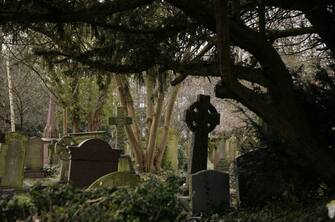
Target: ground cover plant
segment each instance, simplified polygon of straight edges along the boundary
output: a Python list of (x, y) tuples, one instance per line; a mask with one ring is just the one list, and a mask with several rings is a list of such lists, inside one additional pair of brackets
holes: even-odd
[(181, 221), (185, 216), (182, 208), (177, 199), (176, 194), (179, 188), (175, 185), (175, 180), (162, 181), (156, 178), (150, 178), (135, 189), (122, 188), (110, 189), (82, 190), (69, 185), (63, 185), (57, 184), (48, 186), (36, 185), (32, 187), (28, 193), (5, 197), (0, 200), (0, 206), (1, 210), (0, 215), (1, 221), (5, 222), (14, 221), (48, 221), (147, 221)]

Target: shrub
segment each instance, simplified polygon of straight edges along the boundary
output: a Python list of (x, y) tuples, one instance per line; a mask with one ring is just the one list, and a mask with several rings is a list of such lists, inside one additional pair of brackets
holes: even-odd
[(120, 221), (181, 221), (184, 217), (183, 210), (176, 197), (178, 190), (179, 183), (177, 179), (173, 177), (169, 177), (168, 179), (163, 181), (158, 178), (149, 177), (146, 181), (134, 189), (127, 188), (111, 189), (101, 188), (93, 190), (84, 190), (78, 189), (70, 185), (63, 185), (59, 184), (48, 186), (36, 185), (32, 187), (26, 199), (25, 204), (16, 201), (16, 196), (0, 200), (0, 206), (3, 210), (1, 212), (1, 218), (5, 218), (4, 222), (9, 221), (24, 220), (29, 221), (37, 219), (41, 221)]

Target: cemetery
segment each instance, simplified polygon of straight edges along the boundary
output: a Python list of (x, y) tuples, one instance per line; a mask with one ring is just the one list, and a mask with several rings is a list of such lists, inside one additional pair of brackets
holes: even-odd
[(85, 221), (146, 222), (162, 221), (199, 222), (312, 222), (335, 221), (335, 5), (333, 0), (308, 1), (296, 0), (86, 0), (14, 0), (0, 2), (0, 222)]

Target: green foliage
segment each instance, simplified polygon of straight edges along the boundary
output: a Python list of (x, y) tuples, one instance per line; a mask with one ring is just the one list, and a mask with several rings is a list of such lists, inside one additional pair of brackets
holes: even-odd
[(183, 213), (182, 208), (177, 199), (176, 194), (178, 190), (179, 183), (175, 177), (170, 177), (164, 181), (157, 178), (150, 177), (142, 184), (134, 189), (125, 188), (115, 189), (109, 189), (81, 190), (69, 185), (60, 185), (60, 184), (49, 186), (35, 185), (29, 192), (29, 199), (27, 196), (25, 202), (17, 201), (17, 197), (8, 197), (0, 200), (1, 211), (1, 215), (4, 221), (23, 220), (30, 221), (33, 217), (37, 218), (41, 221), (135, 221), (181, 221), (183, 217)]
[(43, 168), (43, 172), (45, 177), (53, 177), (57, 175), (59, 169), (57, 167), (53, 166), (48, 166)]
[(15, 221), (16, 221), (23, 218), (27, 218), (27, 217), (35, 212), (35, 208), (29, 197), (24, 195), (17, 195), (15, 196), (1, 196), (0, 201), (0, 222)]
[(278, 202), (269, 204), (263, 208), (235, 210), (228, 212), (222, 215), (216, 214), (203, 219), (202, 221), (209, 222), (221, 221), (228, 222), (267, 222), (271, 221), (278, 222), (321, 222), (331, 221), (328, 217), (326, 206), (326, 204), (322, 202), (316, 203), (318, 204), (305, 205), (295, 202), (291, 203), (283, 202)]

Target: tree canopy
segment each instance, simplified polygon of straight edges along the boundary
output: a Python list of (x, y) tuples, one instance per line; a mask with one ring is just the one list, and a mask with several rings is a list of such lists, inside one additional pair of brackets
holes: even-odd
[[(330, 119), (321, 131), (312, 114), (306, 110), (311, 110), (299, 92), (299, 79), (297, 75), (301, 69), (305, 69), (302, 64), (297, 68), (289, 65), (293, 54), (299, 63), (304, 63), (303, 58), (313, 57), (322, 72), (314, 72), (314, 79), (321, 75), (329, 83), (324, 89), (334, 89), (335, 19), (335, 4), (333, 0), (240, 0), (225, 1), (201, 0), (104, 0), (99, 1), (87, 0), (22, 0), (20, 1), (3, 1), (0, 6), (0, 22), (3, 31), (17, 41), (31, 41), (35, 43), (34, 54), (43, 57), (52, 65), (68, 62), (79, 63), (89, 70), (99, 70), (109, 73), (126, 74), (131, 73), (140, 74), (155, 66), (159, 67), (160, 74), (171, 69), (177, 74), (171, 84), (181, 83), (188, 76), (194, 75), (207, 76), (221, 76), (221, 81), (216, 86), (216, 95), (221, 98), (235, 99), (253, 111), (268, 123), (280, 137), (289, 144), (285, 150), (295, 161), (307, 166), (330, 183), (335, 183), (335, 169), (334, 152), (329, 148), (334, 147), (333, 112), (328, 113)], [(228, 39), (228, 58), (219, 56), (222, 50), (217, 47), (222, 38)], [(222, 3), (229, 8), (223, 11)], [(224, 70), (229, 66), (230, 71)]]

